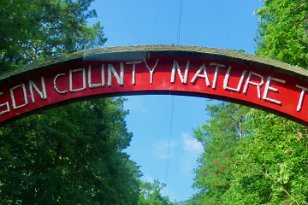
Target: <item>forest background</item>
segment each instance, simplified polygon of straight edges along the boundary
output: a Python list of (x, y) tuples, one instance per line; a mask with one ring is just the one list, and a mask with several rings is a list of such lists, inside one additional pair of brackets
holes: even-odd
[[(307, 128), (277, 116), (245, 107), (228, 103), (222, 103), (205, 107), (212, 118), (195, 130), (195, 138), (202, 143), (204, 150), (198, 161), (198, 167), (195, 172), (195, 186), (199, 191), (189, 200), (182, 202), (170, 202), (167, 196), (162, 196), (161, 191), (164, 185), (157, 181), (152, 183), (140, 181), (141, 172), (138, 167), (123, 150), (128, 147), (132, 137), (126, 127), (125, 117), (128, 113), (123, 107), (123, 98), (104, 98), (99, 100), (81, 102), (42, 112), (2, 126), (0, 133), (0, 204), (7, 204), (178, 204), (307, 204), (308, 188), (308, 137)], [(104, 35), (102, 23), (98, 22), (89, 24), (89, 19), (97, 15), (95, 10), (89, 9), (93, 0), (81, 0), (77, 1), (61, 0), (43, 1), (5, 0), (0, 3), (0, 70), (1, 74), (35, 62), (41, 62), (53, 57), (57, 57), (79, 50), (103, 46), (107, 39)], [(260, 18), (257, 39), (258, 46), (256, 50), (257, 55), (279, 60), (308, 69), (308, 63), (308, 3), (303, 0), (265, 0), (257, 13)]]

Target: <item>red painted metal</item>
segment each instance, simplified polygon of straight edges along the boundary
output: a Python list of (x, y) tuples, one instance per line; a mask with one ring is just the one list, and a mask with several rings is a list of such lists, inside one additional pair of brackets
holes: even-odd
[[(92, 55), (36, 68), (0, 80), (0, 123), (16, 118), (37, 110), (77, 99), (99, 96), (114, 96), (136, 94), (173, 94), (201, 96), (232, 101), (271, 111), (299, 121), (304, 124), (308, 124), (308, 98), (306, 91), (308, 87), (307, 77), (278, 69), (273, 66), (242, 59), (210, 54), (200, 54), (192, 52), (184, 52), (157, 51), (153, 52), (123, 52)], [(187, 75), (184, 74), (187, 68)]]

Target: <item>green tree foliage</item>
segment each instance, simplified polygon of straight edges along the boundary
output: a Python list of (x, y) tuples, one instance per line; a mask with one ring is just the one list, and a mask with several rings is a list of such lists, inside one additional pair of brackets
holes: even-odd
[[(51, 204), (137, 204), (139, 193), (139, 172), (138, 168), (123, 151), (129, 144), (132, 136), (127, 130), (124, 119), (127, 113), (123, 108), (123, 101), (120, 97), (115, 99), (104, 99), (74, 104), (36, 114), (5, 125), (0, 130), (0, 204), (42, 204), (46, 205)], [(40, 61), (92, 46), (101, 46), (106, 40), (103, 35), (102, 26), (98, 23), (88, 26), (88, 20), (96, 15), (95, 10), (88, 10), (92, 0), (34, 0), (1, 0), (0, 5), (0, 67), (1, 73), (30, 63)]]
[(149, 182), (141, 182), (141, 189), (138, 202), (138, 205), (175, 205), (174, 203), (170, 202), (169, 198), (166, 196), (162, 196), (161, 192), (165, 185), (160, 183), (159, 181), (155, 180), (153, 183)]
[(233, 166), (235, 162), (235, 154), (237, 146), (244, 139), (243, 122), (246, 114), (249, 108), (229, 103), (223, 103), (218, 105), (208, 105), (206, 109), (211, 117), (209, 121), (198, 129), (195, 130), (195, 138), (202, 143), (204, 148), (204, 152), (199, 159), (199, 166), (196, 172), (196, 174), (194, 186), (200, 189), (200, 193), (195, 196), (191, 201), (191, 204), (221, 204), (222, 196), (230, 187), (230, 183)]
[(88, 19), (96, 16), (95, 10), (89, 10), (89, 6), (93, 0), (80, 0), (76, 1), (66, 0), (1, 0), (0, 4), (0, 67), (2, 72), (9, 67), (16, 67), (37, 61), (43, 61), (47, 58), (58, 56), (85, 48), (103, 45), (106, 40), (102, 31), (103, 28), (98, 21), (89, 27), (88, 23)]
[(308, 5), (307, 0), (264, 0), (264, 6), (256, 12), (260, 19), (257, 39), (258, 41), (258, 47), (256, 53), (259, 55), (274, 59), (280, 60), (288, 63), (306, 68), (308, 68)]
[(1, 129), (0, 146), (1, 159), (0, 180), (0, 204), (128, 204), (137, 204), (139, 188), (138, 178), (139, 174), (137, 167), (122, 150), (128, 146), (132, 136), (126, 129), (124, 118), (126, 114), (122, 108), (122, 99), (104, 99), (74, 104), (51, 110), (25, 118), (5, 126)]
[(307, 204), (308, 200), (308, 129), (296, 123), (272, 114), (255, 110), (251, 110), (248, 114), (245, 124), (245, 128), (248, 134), (237, 149), (235, 160), (232, 170), (232, 179), (230, 188), (224, 195), (224, 204), (292, 204), (296, 205), (301, 204)]
[[(308, 204), (308, 191), (307, 187), (308, 177), (308, 149), (308, 143), (307, 128), (277, 116), (256, 110), (251, 110), (245, 123), (248, 135), (239, 148), (237, 154), (237, 162), (233, 172), (233, 181), (231, 187), (225, 195), (226, 204)], [(260, 24), (258, 32), (258, 47), (257, 54), (307, 68), (308, 68), (308, 5), (306, 1), (302, 0), (293, 1), (289, 0), (265, 0), (262, 8), (256, 11), (260, 18)]]
[(195, 131), (195, 135), (198, 140), (203, 143), (205, 150), (199, 160), (199, 166), (196, 171), (195, 186), (201, 191), (193, 197), (190, 201), (186, 202), (187, 205), (208, 204), (237, 204), (241, 205), (250, 204), (307, 204), (308, 198), (308, 148), (308, 129), (296, 123), (272, 114), (228, 103), (212, 106), (208, 106), (212, 117), (210, 121)]
[[(253, 109), (242, 112), (243, 107), (228, 104), (211, 106), (212, 119), (195, 132), (196, 138), (204, 144), (205, 149), (199, 161), (199, 166), (196, 171), (195, 186), (201, 190), (186, 203), (190, 205), (205, 204), (240, 205), (253, 204), (258, 205), (262, 204), (277, 205), (299, 205), (308, 204), (308, 135), (307, 128), (296, 123), (272, 114)], [(308, 3), (304, 0), (264, 0), (264, 6), (257, 11), (260, 21), (257, 39), (258, 45), (257, 54), (263, 56), (308, 68)], [(233, 113), (242, 118), (240, 128), (238, 118), (232, 117)], [(223, 167), (224, 173), (218, 172)], [(226, 107), (232, 109), (226, 112)]]

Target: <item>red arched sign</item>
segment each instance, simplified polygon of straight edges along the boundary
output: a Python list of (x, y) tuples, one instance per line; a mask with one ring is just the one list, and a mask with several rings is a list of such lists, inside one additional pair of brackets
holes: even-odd
[(119, 47), (98, 49), (76, 53), (38, 65), (32, 65), (17, 72), (2, 76), (0, 80), (0, 123), (40, 109), (81, 98), (106, 95), (110, 96), (134, 94), (147, 94), (164, 93), (200, 96), (233, 101), (251, 106), (265, 109), (291, 118), (306, 124), (308, 123), (308, 72), (303, 69), (279, 62), (229, 51), (196, 47), (162, 46), (139, 46), (135, 47)]

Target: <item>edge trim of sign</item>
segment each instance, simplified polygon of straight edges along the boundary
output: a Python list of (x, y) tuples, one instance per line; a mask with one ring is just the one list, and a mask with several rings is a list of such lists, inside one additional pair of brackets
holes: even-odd
[(249, 62), (257, 63), (273, 67), (277, 69), (281, 72), (295, 75), (299, 77), (303, 77), (308, 80), (308, 70), (298, 66), (294, 66), (283, 62), (262, 57), (245, 54), (230, 50), (224, 50), (220, 49), (203, 47), (193, 46), (186, 46), (164, 45), (142, 45), (138, 46), (124, 46), (110, 47), (91, 49), (80, 51), (65, 55), (61, 57), (57, 57), (46, 61), (27, 65), (23, 66), (16, 70), (5, 73), (0, 76), (0, 82), (15, 75), (18, 75), (30, 71), (57, 64), (79, 59), (86, 59), (87, 57), (99, 55), (120, 53), (149, 52), (161, 53), (165, 52), (186, 53), (192, 53), (219, 56)]

